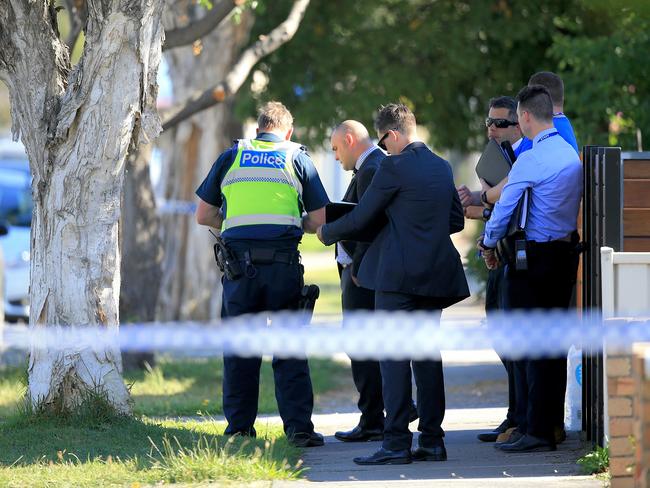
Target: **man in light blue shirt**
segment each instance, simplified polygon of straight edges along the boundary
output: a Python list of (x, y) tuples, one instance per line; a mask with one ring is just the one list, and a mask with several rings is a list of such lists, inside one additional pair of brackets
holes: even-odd
[[(576, 251), (577, 237), (576, 229), (583, 184), (582, 165), (574, 148), (562, 138), (553, 124), (553, 105), (548, 90), (539, 84), (522, 88), (518, 96), (518, 118), (522, 133), (532, 141), (533, 147), (520, 155), (510, 173), (508, 181), (486, 227), (485, 235), (481, 245), (488, 268), (496, 265), (495, 248), (498, 240), (506, 236), (509, 223), (521, 198), (527, 189), (531, 191), (528, 217), (525, 228), (526, 240), (527, 270), (518, 270), (509, 262), (506, 273), (508, 306), (513, 309), (568, 309), (576, 277), (578, 258)], [(560, 357), (515, 361), (515, 367), (522, 378), (523, 392), (527, 397), (526, 415), (518, 420), (518, 435), (509, 437), (511, 442), (497, 446), (507, 452), (525, 452), (555, 449), (554, 427), (557, 423), (556, 412), (564, 401), (564, 389), (558, 387), (561, 378), (566, 376), (566, 355)]]

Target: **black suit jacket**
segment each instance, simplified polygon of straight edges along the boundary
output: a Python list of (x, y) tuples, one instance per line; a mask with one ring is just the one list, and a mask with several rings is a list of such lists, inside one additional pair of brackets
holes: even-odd
[[(358, 203), (368, 188), (378, 168), (380, 163), (386, 156), (381, 150), (377, 148), (367, 156), (363, 163), (352, 179), (343, 198), (344, 202)], [(352, 259), (352, 275), (357, 277), (363, 257), (371, 244), (370, 243), (347, 240), (340, 242), (346, 251)]]
[(460, 257), (449, 236), (463, 229), (464, 223), (462, 207), (454, 185), (452, 172), (449, 163), (436, 155), (422, 142), (410, 143), (400, 154), (386, 157), (382, 160), (374, 178), (355, 209), (337, 221), (323, 226), (322, 235), (327, 245), (345, 239), (354, 239), (359, 232), (383, 213), (388, 217), (388, 223), (369, 247), (361, 264), (358, 276), (361, 286), (379, 291), (396, 292), (440, 298), (443, 306), (448, 306), (470, 296)]

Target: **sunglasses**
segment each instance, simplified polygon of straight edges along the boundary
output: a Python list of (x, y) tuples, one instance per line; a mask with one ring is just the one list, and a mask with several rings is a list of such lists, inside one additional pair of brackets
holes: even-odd
[(502, 129), (510, 126), (514, 126), (518, 125), (518, 122), (513, 122), (507, 119), (499, 118), (495, 118), (487, 117), (485, 120), (485, 124), (488, 128), (494, 124), (498, 128)]
[(389, 129), (380, 139), (377, 144), (382, 150), (387, 151), (387, 149), (384, 142), (389, 135), (391, 130), (399, 130), (395, 128), (396, 129)]

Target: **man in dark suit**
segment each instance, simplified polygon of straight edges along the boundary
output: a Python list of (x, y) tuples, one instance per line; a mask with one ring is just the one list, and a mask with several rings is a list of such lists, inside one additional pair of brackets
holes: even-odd
[[(386, 156), (381, 149), (372, 143), (368, 131), (361, 123), (351, 120), (345, 120), (333, 132), (331, 138), (332, 151), (344, 170), (353, 172), (353, 176), (342, 201), (358, 203), (368, 187), (381, 161)], [(358, 425), (350, 431), (340, 431), (335, 433), (336, 438), (345, 442), (357, 442), (383, 439), (384, 418), (379, 361), (351, 359), (351, 365), (353, 380), (359, 395), (358, 405), (361, 415)], [(342, 304), (344, 323), (348, 321), (350, 311), (374, 310), (375, 291), (359, 286), (357, 276), (362, 259), (369, 246), (368, 243), (347, 240), (336, 243), (336, 259), (341, 280)]]
[[(468, 297), (469, 293), (459, 254), (451, 242), (450, 235), (463, 229), (464, 224), (463, 211), (456, 191), (450, 166), (417, 138), (415, 116), (405, 105), (391, 104), (381, 108), (375, 122), (380, 147), (384, 146), (391, 155), (382, 160), (372, 182), (355, 209), (337, 221), (320, 227), (316, 233), (325, 244), (354, 238), (383, 214), (389, 222), (370, 245), (360, 266), (358, 279), (360, 286), (375, 289), (375, 306), (376, 310), (427, 311), (439, 318), (442, 309)], [(441, 360), (380, 360), (383, 385), (383, 396), (386, 413), (382, 448), (371, 456), (354, 458), (356, 464), (402, 464), (417, 460), (444, 461), (447, 457), (441, 425), (445, 409), (444, 381)], [(411, 455), (412, 434), (408, 428), (411, 399), (411, 362), (418, 390), (419, 446)]]

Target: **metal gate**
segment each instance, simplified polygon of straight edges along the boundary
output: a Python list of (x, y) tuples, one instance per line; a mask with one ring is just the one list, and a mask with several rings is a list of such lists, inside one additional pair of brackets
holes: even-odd
[[(582, 231), (583, 239), (587, 245), (583, 258), (582, 275), (582, 306), (585, 314), (600, 313), (602, 301), (601, 288), (600, 247), (609, 246), (616, 251), (622, 251), (623, 241), (623, 168), (620, 148), (596, 146), (584, 146), (583, 151), (584, 175), (583, 226)], [(603, 446), (604, 436), (604, 390), (603, 386), (604, 368), (602, 352), (585, 348), (583, 354), (583, 429), (588, 440)]]

